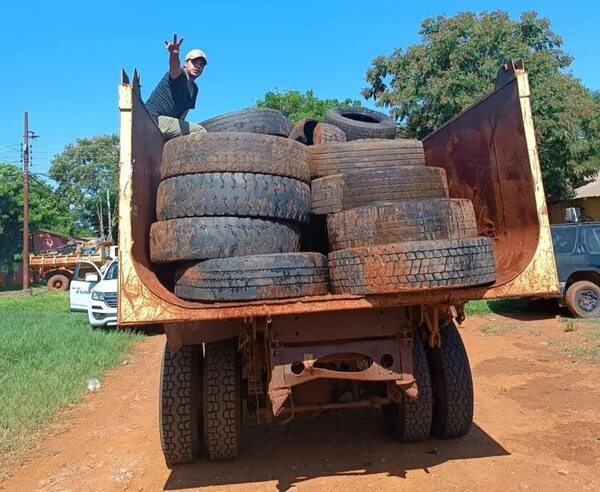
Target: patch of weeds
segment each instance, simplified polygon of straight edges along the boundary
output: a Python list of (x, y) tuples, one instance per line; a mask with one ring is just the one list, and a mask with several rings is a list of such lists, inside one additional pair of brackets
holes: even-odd
[(587, 362), (600, 363), (600, 344), (594, 346), (582, 345), (572, 345), (565, 348), (564, 352), (573, 359), (586, 361)]
[(488, 300), (477, 300), (468, 302), (465, 307), (465, 314), (468, 316), (478, 316), (491, 314), (514, 313), (527, 311), (528, 307), (528, 300), (523, 298), (508, 298), (510, 299)]
[(487, 323), (483, 323), (480, 327), (481, 332), (487, 335), (498, 335), (506, 333), (517, 330), (517, 326), (513, 324), (503, 323), (496, 323), (491, 322)]
[(575, 327), (572, 319), (564, 319), (563, 321), (564, 327), (563, 331), (567, 333), (569, 332), (573, 332), (575, 331)]

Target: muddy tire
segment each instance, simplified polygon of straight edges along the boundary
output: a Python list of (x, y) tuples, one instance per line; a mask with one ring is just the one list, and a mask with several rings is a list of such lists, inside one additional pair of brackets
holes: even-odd
[(172, 177), (162, 181), (159, 185), (157, 193), (157, 216), (160, 221), (177, 218), (208, 216), (228, 216), (251, 217), (286, 220), (302, 223), (307, 221), (310, 213), (310, 186), (301, 181), (284, 177), (250, 173), (206, 173)]
[(368, 247), (339, 250), (329, 254), (330, 281), (333, 293), (364, 295), (423, 290), (441, 288), (457, 288), (490, 283), (495, 280), (495, 261), (492, 241), (486, 237), (466, 239), (404, 242)]
[(325, 177), (313, 180), (311, 186), (311, 208), (313, 214), (329, 214), (372, 204), (376, 202), (390, 202), (406, 200), (414, 200), (448, 198), (448, 187), (445, 170), (438, 167), (408, 166), (402, 167), (363, 171), (355, 171)]
[(595, 283), (588, 281), (578, 281), (568, 287), (565, 297), (565, 302), (572, 315), (583, 318), (596, 317), (600, 315), (600, 287)]
[(433, 391), (433, 418), (431, 434), (439, 438), (454, 438), (462, 436), (468, 433), (472, 426), (474, 401), (473, 392), (473, 381), (467, 353), (457, 328), (453, 322), (445, 326), (440, 327), (441, 346), (433, 348), (426, 346)]
[(319, 122), (318, 120), (307, 118), (303, 118), (296, 123), (290, 133), (288, 138), (307, 145), (313, 145), (313, 133)]
[(438, 199), (436, 200), (421, 200), (392, 203), (379, 203), (327, 215), (327, 228), (330, 247), (332, 251), (343, 249), (378, 245), (403, 241), (414, 241), (444, 239), (460, 239), (477, 236), (477, 227), (474, 209), (470, 200), (460, 199)]
[(240, 451), (242, 435), (241, 378), (240, 364), (237, 352), (237, 340), (226, 340), (205, 344), (205, 357), (203, 393), (204, 441), (206, 451), (210, 460), (228, 460), (237, 458)]
[(413, 368), (418, 390), (418, 398), (414, 401), (402, 394), (401, 403), (392, 403), (383, 407), (384, 418), (389, 432), (394, 437), (402, 442), (414, 442), (423, 440), (429, 437), (431, 429), (433, 409), (432, 390), (428, 365), (423, 342), (418, 332), (413, 341)]
[(243, 132), (272, 135), (287, 137), (290, 133), (293, 126), (289, 119), (280, 112), (276, 110), (264, 108), (255, 108), (227, 113), (216, 117), (205, 120), (199, 123), (202, 126), (209, 132)]
[(68, 290), (70, 281), (66, 275), (60, 274), (55, 274), (50, 277), (47, 282), (47, 287), (49, 291), (64, 291)]
[(396, 122), (383, 113), (366, 108), (358, 107), (350, 107), (348, 108), (336, 108), (328, 110), (324, 116), (324, 122), (332, 124), (343, 130), (348, 141), (352, 140), (373, 138), (388, 139), (394, 139), (396, 134)]
[(254, 218), (224, 217), (192, 217), (167, 220), (153, 223), (150, 230), (150, 257), (153, 262), (159, 263), (200, 260), (225, 257), (297, 252), (299, 248), (299, 228), (293, 224)]
[(330, 143), (308, 147), (311, 177), (316, 178), (358, 170), (375, 170), (383, 168), (402, 166), (424, 166), (425, 160), (423, 146), (420, 141), (407, 139), (385, 140), (376, 140), (372, 139), (349, 142)]
[(175, 287), (175, 293), (178, 297), (195, 300), (214, 301), (271, 299), (321, 295), (328, 294), (329, 288), (327, 257), (317, 253), (296, 253), (288, 254), (267, 255), (208, 260), (178, 271)]
[(161, 372), (159, 414), (159, 421), (161, 444), (166, 463), (169, 468), (194, 461), (201, 449), (201, 396), (203, 361), (201, 347), (197, 346), (183, 346), (173, 355), (165, 345)]
[(197, 133), (168, 141), (164, 145), (160, 171), (162, 179), (184, 174), (232, 172), (268, 174), (293, 178), (309, 183), (309, 158), (306, 146), (292, 140), (273, 136), (248, 133)]
[(343, 130), (336, 126), (328, 123), (319, 123), (315, 128), (313, 134), (313, 141), (314, 145), (326, 144), (333, 142), (347, 142), (346, 136)]

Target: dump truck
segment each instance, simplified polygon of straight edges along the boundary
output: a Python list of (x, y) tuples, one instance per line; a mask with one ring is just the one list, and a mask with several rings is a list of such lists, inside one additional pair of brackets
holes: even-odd
[(415, 441), (432, 435), (444, 438), (457, 438), (469, 432), (473, 417), (473, 386), (468, 357), (457, 327), (464, 318), (463, 305), (469, 300), (557, 294), (558, 284), (531, 111), (528, 79), (522, 62), (508, 62), (499, 69), (494, 90), (422, 140), (426, 165), (445, 169), (450, 198), (470, 200), (475, 208), (477, 234), (492, 239), (495, 253), (495, 282), (484, 285), (377, 294), (325, 294), (282, 299), (214, 301), (190, 301), (177, 296), (163, 266), (151, 262), (149, 233), (156, 219), (156, 203), (164, 138), (142, 103), (137, 71), (131, 79), (123, 71), (119, 92), (120, 125), (119, 258), (118, 321), (121, 328), (163, 324), (166, 337), (159, 396), (161, 445), (168, 467), (193, 461), (203, 451), (211, 459), (233, 459), (240, 453), (243, 413), (262, 422), (287, 421), (300, 415), (360, 407), (381, 407), (388, 430), (401, 441)]
[(101, 243), (90, 246), (83, 246), (79, 252), (74, 251), (67, 253), (56, 252), (51, 252), (35, 254), (30, 254), (29, 259), (29, 267), (44, 279), (46, 282), (48, 290), (53, 291), (65, 291), (69, 289), (70, 282), (73, 276), (77, 263), (83, 261), (92, 263), (98, 266), (102, 265), (108, 257), (113, 258), (117, 257), (118, 246), (107, 243)]

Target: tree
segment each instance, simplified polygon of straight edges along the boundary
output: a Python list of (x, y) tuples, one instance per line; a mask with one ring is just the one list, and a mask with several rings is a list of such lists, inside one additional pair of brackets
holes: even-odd
[[(16, 262), (20, 261), (23, 247), (23, 176), (21, 170), (13, 165), (0, 163), (0, 264), (5, 264), (11, 271)], [(74, 221), (66, 208), (60, 204), (59, 200), (52, 188), (46, 183), (30, 175), (29, 198), (29, 233), (34, 233), (42, 229), (46, 229), (67, 234), (71, 233), (74, 225)]]
[(562, 39), (550, 29), (550, 22), (533, 12), (524, 12), (518, 21), (512, 20), (505, 11), (461, 13), (452, 17), (440, 16), (424, 20), (419, 31), (421, 42), (404, 49), (397, 49), (389, 56), (378, 56), (366, 73), (370, 86), (362, 90), (363, 97), (375, 99), (377, 105), (391, 108), (395, 116), (404, 127), (407, 136), (422, 138), (487, 93), (493, 90), (496, 73), (500, 65), (510, 58), (523, 58), (530, 79), (532, 108), (545, 187), (548, 198), (557, 200), (572, 197), (573, 189), (600, 170), (600, 100), (567, 71), (573, 59), (562, 49)]
[(276, 89), (266, 93), (263, 100), (256, 101), (256, 107), (275, 109), (281, 112), (287, 117), (295, 123), (304, 118), (309, 118), (322, 121), (324, 115), (327, 110), (331, 108), (344, 107), (358, 107), (362, 104), (357, 100), (347, 99), (343, 100), (333, 99), (320, 99), (315, 96), (312, 89), (303, 94), (299, 91), (292, 90), (280, 91)]
[[(63, 204), (67, 205), (73, 213), (78, 226), (93, 231), (103, 239), (107, 236), (111, 236), (116, 223), (116, 214), (114, 210), (116, 203), (118, 180), (119, 142), (118, 136), (114, 134), (87, 138), (77, 139), (76, 143), (67, 145), (62, 153), (56, 156), (52, 161), (49, 173), (51, 178), (58, 183), (57, 193)], [(112, 224), (108, 223), (109, 210), (112, 217)]]

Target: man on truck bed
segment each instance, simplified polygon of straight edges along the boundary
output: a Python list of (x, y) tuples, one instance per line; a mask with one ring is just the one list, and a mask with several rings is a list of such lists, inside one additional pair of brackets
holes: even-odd
[(207, 62), (204, 52), (198, 49), (191, 50), (186, 56), (182, 67), (180, 62), (179, 51), (184, 39), (178, 40), (175, 33), (172, 42), (164, 41), (169, 52), (169, 71), (160, 81), (150, 96), (145, 106), (152, 117), (156, 120), (163, 135), (167, 140), (180, 136), (196, 132), (202, 132), (206, 131), (201, 125), (186, 122), (185, 118), (189, 109), (194, 109), (198, 92), (198, 88), (194, 81), (201, 75)]

